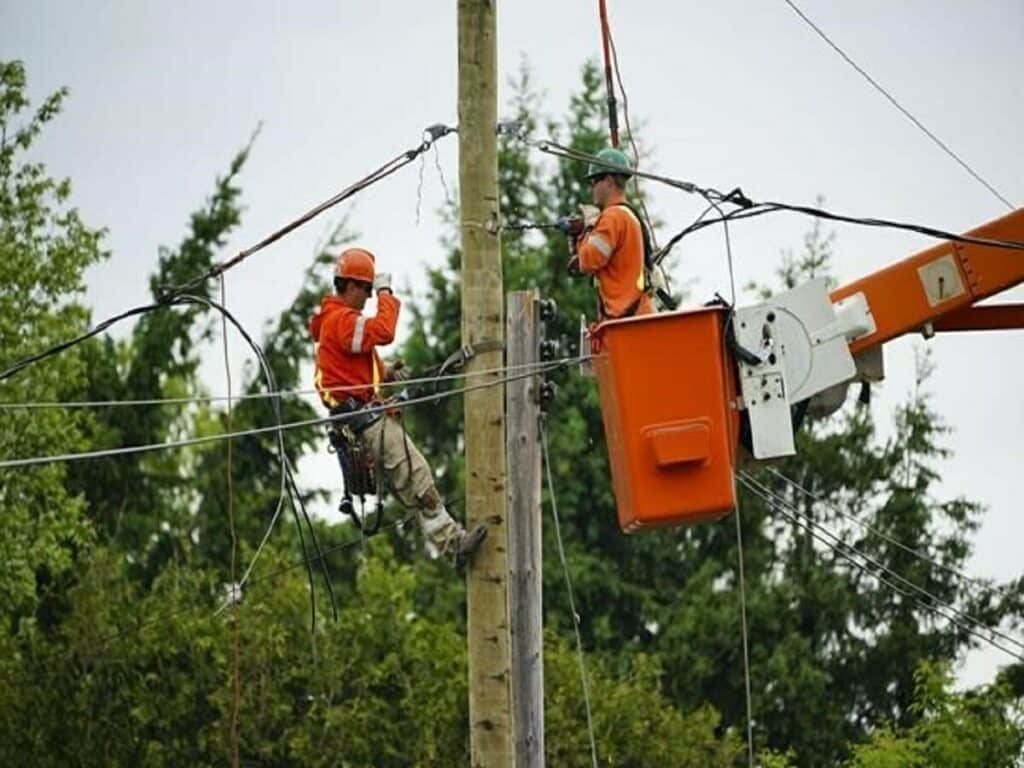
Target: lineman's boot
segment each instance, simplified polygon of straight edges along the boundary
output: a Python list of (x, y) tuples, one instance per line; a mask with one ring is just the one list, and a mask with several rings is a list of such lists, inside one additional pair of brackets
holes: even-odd
[(487, 536), (488, 530), (486, 523), (479, 523), (470, 530), (462, 533), (455, 547), (454, 552), (455, 556), (454, 563), (456, 569), (462, 571), (471, 560), (474, 554), (480, 547)]

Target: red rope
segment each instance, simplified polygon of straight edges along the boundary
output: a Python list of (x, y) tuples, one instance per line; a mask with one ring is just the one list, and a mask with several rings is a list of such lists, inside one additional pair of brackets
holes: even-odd
[(602, 41), (609, 119), (610, 137), (612, 146), (618, 149), (619, 145), (617, 111), (612, 74), (610, 47), (610, 30), (607, 17), (606, 0), (599, 0), (599, 9), (602, 34)]

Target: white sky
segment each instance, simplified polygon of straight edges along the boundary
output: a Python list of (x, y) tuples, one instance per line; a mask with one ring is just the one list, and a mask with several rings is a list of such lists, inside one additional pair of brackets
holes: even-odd
[[(159, 247), (178, 244), (188, 218), (260, 121), (264, 126), (241, 180), (246, 211), (225, 258), (418, 141), (424, 125), (456, 122), (456, 2), (196, 2), (0, 2), (0, 57), (25, 60), (35, 102), (62, 84), (72, 88), (65, 112), (43, 136), (38, 153), (53, 174), (73, 178), (75, 201), (89, 224), (109, 227), (110, 261), (90, 271), (88, 298), (97, 319), (144, 301)], [(820, 192), (833, 210), (965, 230), (1003, 214), (1007, 209), (927, 139), (831, 50), (781, 0), (729, 3), (609, 0), (609, 12), (634, 119), (659, 171), (725, 190), (740, 184), (751, 198), (811, 203)], [(837, 43), (1013, 203), (1024, 203), (1024, 156), (1019, 143), (1024, 114), (1024, 6), (1017, 0), (835, 3), (805, 0), (800, 5)], [(980, 576), (1010, 578), (1020, 573), (1018, 506), (1013, 484), (1022, 462), (1021, 332), (942, 336), (929, 343), (938, 369), (930, 383), (935, 405), (952, 428), (954, 456), (942, 465), (942, 494), (965, 494), (988, 505), (969, 571)], [(527, 59), (550, 114), (563, 115), (583, 60), (600, 55), (597, 2), (518, 0), (499, 7), (499, 66), (506, 79)], [(436, 171), (426, 164), (422, 222), (415, 225), (417, 165), (376, 186), (348, 207), (355, 227), (401, 284), (422, 291), (425, 267), (441, 262), (441, 223), (433, 213), (444, 198)], [(246, 325), (254, 329), (288, 305), (329, 219), (313, 223), (229, 274), (228, 303)], [(783, 248), (798, 249), (811, 221), (793, 215), (757, 219), (732, 228), (738, 281), (769, 280)], [(838, 227), (836, 271), (841, 281), (851, 280), (931, 244), (917, 235)], [(707, 231), (680, 246), (675, 280), (693, 280), (695, 300), (728, 289), (720, 232)], [(912, 385), (915, 339), (905, 338), (886, 347), (887, 381), (873, 401), (882, 424)], [(667, 222), (662, 238), (692, 218), (703, 206), (680, 192), (649, 186), (654, 214)], [(997, 652), (974, 653), (960, 676), (965, 684), (987, 680), (1004, 657)], [(305, 464), (307, 477), (328, 482), (336, 471), (329, 456)], [(438, 145), (449, 183), (457, 177), (455, 137)], [(213, 392), (224, 391), (216, 354), (203, 369)], [(1005, 298), (1024, 299), (1021, 288)]]

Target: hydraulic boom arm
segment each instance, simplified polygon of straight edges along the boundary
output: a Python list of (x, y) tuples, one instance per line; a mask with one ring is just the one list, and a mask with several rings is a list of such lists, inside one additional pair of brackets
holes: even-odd
[[(834, 304), (863, 293), (876, 329), (851, 341), (850, 348), (854, 355), (909, 332), (920, 331), (929, 336), (936, 331), (1024, 328), (1024, 305), (1016, 304), (998, 306), (972, 307), (975, 303), (1024, 282), (1024, 252), (992, 246), (946, 242), (942, 243), (836, 290), (829, 296)], [(1024, 209), (1020, 209), (968, 232), (974, 237), (1024, 242)]]

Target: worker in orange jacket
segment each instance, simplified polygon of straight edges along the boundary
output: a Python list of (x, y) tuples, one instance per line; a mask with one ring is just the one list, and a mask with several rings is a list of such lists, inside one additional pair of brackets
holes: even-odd
[[(487, 526), (481, 523), (468, 532), (449, 514), (435, 485), (430, 467), (404, 429), (397, 410), (367, 409), (385, 403), (380, 391), (381, 382), (406, 380), (408, 375), (400, 361), (389, 367), (383, 364), (376, 347), (389, 344), (394, 340), (401, 303), (392, 293), (389, 273), (376, 273), (374, 256), (363, 248), (349, 248), (342, 252), (337, 262), (334, 280), (335, 294), (323, 298), (319, 312), (310, 320), (309, 329), (317, 345), (315, 383), (321, 399), (332, 415), (340, 417), (334, 426), (344, 428), (357, 443), (356, 448), (372, 460), (372, 466), (379, 479), (385, 479), (401, 503), (414, 511), (426, 540), (443, 555), (451, 556), (458, 567), (465, 564), (487, 536)], [(373, 290), (377, 291), (378, 307), (376, 317), (367, 317), (361, 312)], [(332, 438), (344, 470), (346, 457), (340, 453), (347, 448), (335, 439), (338, 433), (334, 431)]]
[(625, 186), (633, 171), (628, 158), (621, 150), (608, 148), (599, 152), (596, 158), (599, 162), (590, 164), (587, 175), (590, 182), (594, 206), (580, 206), (583, 213), (582, 231), (575, 240), (569, 271), (593, 275), (597, 282), (599, 320), (613, 319), (653, 313), (655, 309), (647, 282), (645, 255), (647, 234), (638, 215), (625, 199)]

